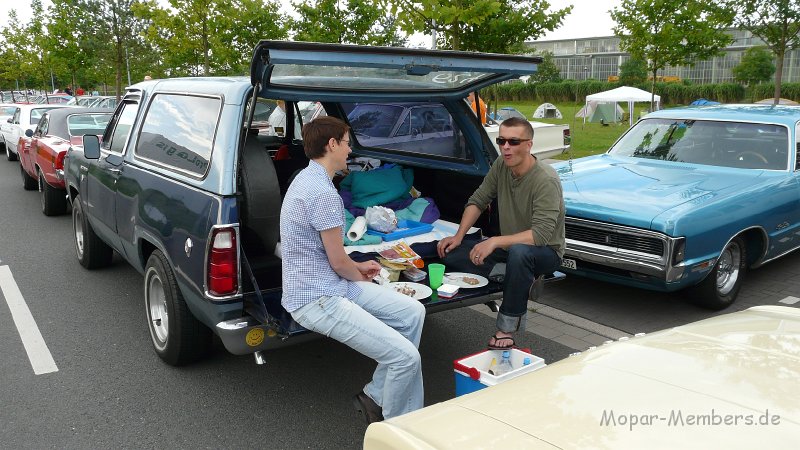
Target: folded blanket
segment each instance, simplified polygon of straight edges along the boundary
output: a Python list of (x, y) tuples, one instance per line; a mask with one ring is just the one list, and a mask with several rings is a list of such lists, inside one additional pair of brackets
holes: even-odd
[(352, 205), (362, 208), (384, 204), (396, 200), (410, 198), (409, 192), (413, 183), (413, 170), (407, 168), (403, 170), (399, 165), (385, 169), (362, 172), (352, 172), (341, 181), (340, 188), (352, 192)]

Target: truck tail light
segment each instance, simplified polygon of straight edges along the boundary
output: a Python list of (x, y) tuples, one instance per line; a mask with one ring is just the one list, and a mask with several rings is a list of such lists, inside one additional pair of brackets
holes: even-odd
[(63, 151), (58, 153), (53, 164), (54, 164), (54, 168), (57, 170), (63, 170), (64, 168), (64, 162), (66, 154), (67, 153)]
[(207, 283), (209, 293), (215, 296), (223, 296), (236, 294), (238, 291), (238, 279), (237, 246), (235, 229), (226, 227), (214, 229), (211, 236), (209, 254), (208, 252)]
[(571, 134), (570, 129), (567, 129), (563, 130), (563, 142), (565, 146), (569, 146), (571, 143)]

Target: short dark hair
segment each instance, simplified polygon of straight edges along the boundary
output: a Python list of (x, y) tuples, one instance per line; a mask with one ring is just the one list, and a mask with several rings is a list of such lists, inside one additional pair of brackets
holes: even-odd
[(326, 152), (325, 147), (331, 138), (340, 140), (349, 132), (350, 128), (343, 120), (330, 116), (321, 116), (309, 122), (302, 127), (302, 135), (305, 155), (310, 159), (318, 159), (324, 156)]
[(518, 117), (512, 117), (501, 122), (500, 127), (521, 127), (527, 131), (528, 137), (526, 138), (532, 139), (534, 135), (534, 131), (532, 126), (528, 120)]

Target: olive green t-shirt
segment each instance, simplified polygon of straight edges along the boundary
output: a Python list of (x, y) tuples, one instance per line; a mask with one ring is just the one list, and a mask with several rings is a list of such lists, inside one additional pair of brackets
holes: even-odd
[(526, 230), (532, 230), (535, 245), (548, 245), (562, 258), (565, 250), (565, 211), (562, 188), (559, 177), (552, 167), (537, 160), (532, 169), (518, 179), (514, 177), (510, 168), (505, 165), (503, 158), (497, 158), (481, 184), (469, 199), (467, 205), (473, 204), (484, 211), (495, 197), (498, 203), (501, 235), (511, 235)]

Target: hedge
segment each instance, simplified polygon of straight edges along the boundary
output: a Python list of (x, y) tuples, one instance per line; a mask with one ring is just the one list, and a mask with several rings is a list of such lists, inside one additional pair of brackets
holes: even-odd
[[(510, 83), (491, 86), (481, 94), (491, 100), (506, 101), (531, 101), (556, 103), (575, 102), (581, 102), (588, 95), (613, 89), (621, 84), (594, 80), (577, 81), (571, 80), (559, 82), (531, 83)], [(706, 84), (698, 85), (675, 83), (655, 83), (655, 93), (661, 96), (661, 104), (688, 104), (699, 98), (717, 101), (725, 103), (745, 102), (746, 92), (743, 86), (733, 83)], [(800, 99), (800, 83), (788, 83), (783, 85), (782, 97), (795, 100)], [(771, 97), (774, 87), (765, 84), (754, 87), (754, 92), (758, 92), (755, 97), (760, 98)], [(634, 86), (649, 92), (652, 88), (651, 84), (646, 83)], [(761, 96), (761, 90), (768, 93)]]

